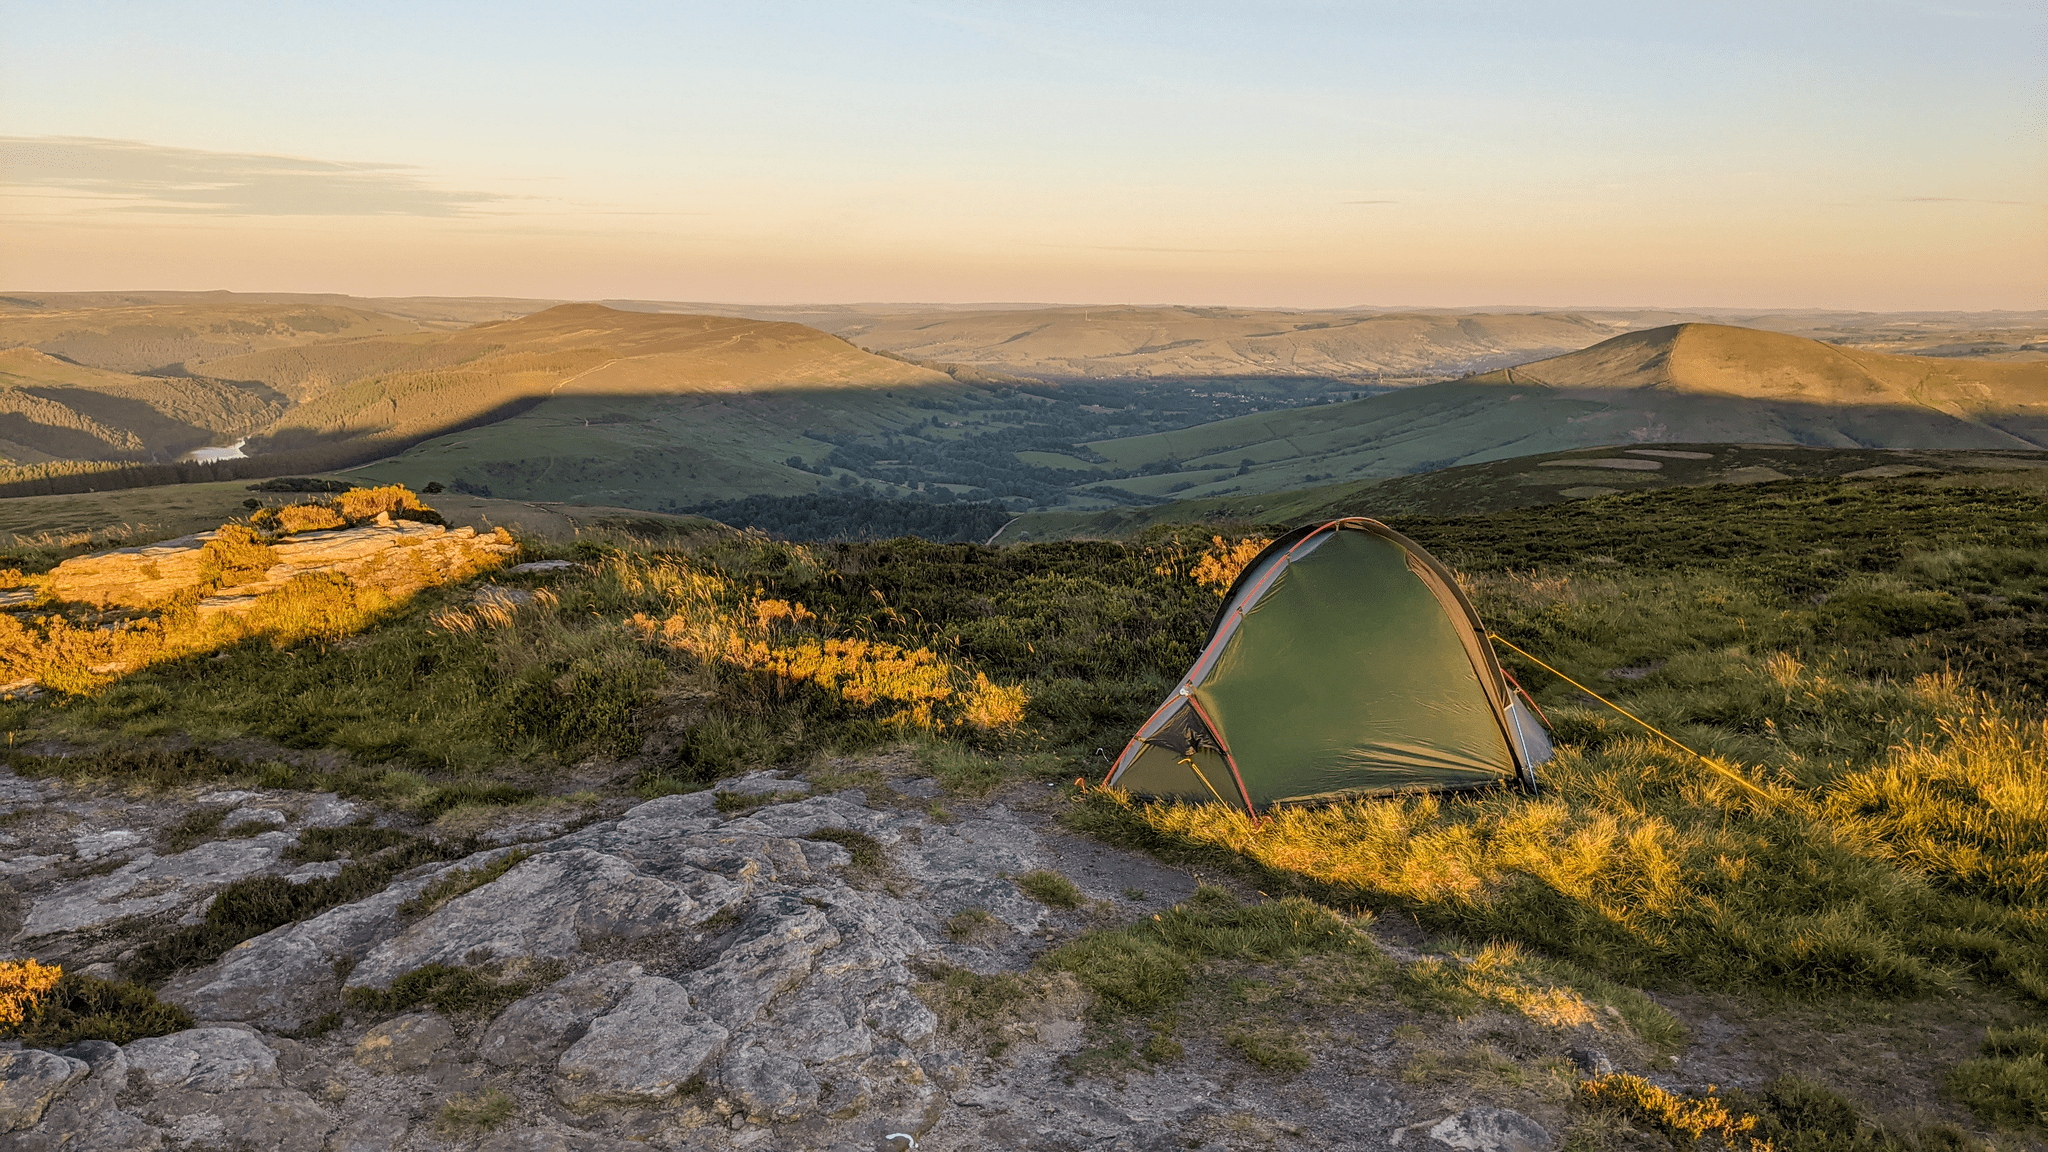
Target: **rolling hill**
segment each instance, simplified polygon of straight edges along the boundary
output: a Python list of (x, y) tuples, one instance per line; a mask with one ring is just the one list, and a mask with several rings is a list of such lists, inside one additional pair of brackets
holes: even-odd
[(1164, 377), (1311, 376), (1350, 381), (1396, 382), (1458, 374), (1576, 348), (1626, 329), (1628, 324), (1565, 313), (1493, 314), (1312, 312), (1192, 307), (1060, 307), (847, 317), (829, 327), (857, 344), (932, 361), (971, 365), (1049, 380)]
[(452, 333), (284, 350), (240, 359), (236, 366), (283, 390), (308, 396), (254, 443), (263, 452), (349, 449), (360, 454), (386, 444), (399, 454), (369, 470), (379, 477), (420, 484), (435, 480), (518, 498), (690, 503), (745, 494), (809, 492), (823, 482), (818, 473), (788, 464), (829, 453), (830, 443), (805, 435), (808, 429), (830, 429), (837, 435), (882, 433), (924, 420), (911, 399), (936, 405), (963, 390), (945, 373), (860, 351), (836, 337), (796, 324), (620, 311), (579, 303)]
[(1721, 325), (1682, 324), (1614, 337), (1578, 352), (1456, 381), (1425, 385), (1349, 402), (1214, 422), (1194, 428), (1090, 443), (1085, 447), (1115, 467), (1153, 473), (1104, 483), (1130, 492), (1191, 498), (1287, 490), (1335, 479), (1371, 479), (1596, 445), (1684, 442), (1935, 449), (2036, 449), (2048, 447), (2048, 364), (1899, 356), (1847, 349), (1799, 337)]
[(414, 331), (420, 326), (410, 320), (350, 306), (240, 299), (212, 293), (192, 295), (203, 299), (164, 303), (151, 294), (65, 294), (19, 295), (0, 298), (0, 347), (23, 346), (82, 365), (126, 373), (221, 376), (205, 367), (210, 361), (264, 349), (314, 342)]

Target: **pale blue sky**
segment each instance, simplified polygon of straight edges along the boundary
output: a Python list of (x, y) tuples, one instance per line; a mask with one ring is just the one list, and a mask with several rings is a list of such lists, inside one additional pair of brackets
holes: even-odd
[(1493, 303), (1906, 308), (2048, 307), (2048, 8), (2009, 2), (1712, 3), (812, 4), (28, 4), (15, 0), (0, 26), (0, 165), (9, 224), (0, 282), (17, 289), (168, 287), (741, 300), (1056, 300), (1308, 305)]

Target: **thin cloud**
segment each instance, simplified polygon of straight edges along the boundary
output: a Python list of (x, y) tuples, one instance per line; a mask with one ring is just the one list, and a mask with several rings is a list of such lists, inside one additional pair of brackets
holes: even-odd
[(52, 191), (95, 201), (111, 212), (183, 215), (267, 216), (396, 216), (447, 217), (467, 215), (478, 205), (520, 198), (476, 191), (451, 191), (431, 187), (415, 167), (394, 164), (332, 161), (266, 154), (221, 152), (150, 144), (145, 142), (85, 137), (0, 137), (0, 186)]
[(1967, 203), (2024, 206), (2031, 202), (2026, 201), (1935, 196), (1894, 197), (1894, 202), (1915, 203)]
[(1400, 201), (1387, 199), (1366, 199), (1362, 200), (1353, 200), (1340, 202), (1347, 205), (1389, 205), (1402, 203)]

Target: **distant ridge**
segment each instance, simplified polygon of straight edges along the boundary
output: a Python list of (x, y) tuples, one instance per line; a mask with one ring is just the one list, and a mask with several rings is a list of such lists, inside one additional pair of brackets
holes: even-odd
[(1171, 432), (1095, 442), (1088, 447), (1123, 468), (1153, 468), (1157, 475), (1107, 482), (1127, 491), (1191, 499), (1301, 488), (1328, 481), (1373, 479), (1591, 446), (1675, 442), (1864, 448), (2037, 450), (2048, 447), (2048, 364), (1897, 355), (1842, 348), (1797, 336), (1717, 324), (1685, 323), (1618, 335), (1579, 351), (1449, 382), (1418, 386), (1346, 403), (1247, 416)]

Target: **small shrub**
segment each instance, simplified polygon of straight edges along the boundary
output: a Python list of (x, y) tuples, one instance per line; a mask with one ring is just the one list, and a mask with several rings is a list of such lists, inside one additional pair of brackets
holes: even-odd
[(387, 989), (349, 988), (343, 997), (350, 1007), (369, 1013), (382, 1014), (402, 1012), (425, 1004), (446, 1015), (490, 1016), (541, 987), (560, 979), (568, 969), (560, 960), (509, 964), (491, 963), (468, 967), (431, 964), (394, 979)]
[(214, 538), (202, 547), (199, 558), (199, 579), (202, 590), (233, 587), (259, 579), (279, 561), (276, 551), (258, 538), (254, 530), (244, 525), (228, 524), (215, 531)]
[(1024, 894), (1049, 907), (1064, 909), (1080, 908), (1085, 898), (1080, 889), (1069, 879), (1055, 871), (1040, 869), (1028, 873), (1018, 878), (1017, 883)]
[(962, 721), (983, 732), (1013, 729), (1022, 723), (1030, 697), (1028, 691), (1021, 685), (1004, 686), (993, 683), (984, 673), (976, 671), (973, 685), (964, 694), (961, 706)]
[(159, 849), (166, 854), (178, 853), (214, 838), (231, 809), (223, 807), (198, 808), (188, 813), (159, 832), (157, 839)]
[(852, 866), (861, 869), (873, 869), (881, 867), (885, 860), (884, 849), (880, 842), (867, 834), (852, 829), (840, 828), (821, 828), (807, 835), (806, 839), (836, 843), (847, 849), (852, 857)]
[[(159, 1001), (152, 990), (133, 983), (109, 981), (73, 972), (63, 973), (43, 991), (23, 1002), (20, 1020), (10, 1027), (0, 1026), (0, 1035), (9, 1034), (31, 1047), (55, 1048), (87, 1039), (104, 1040), (122, 1045), (145, 1037), (165, 1035), (197, 1026), (194, 1017), (185, 1009)], [(18, 977), (19, 986), (26, 988), (30, 979), (42, 984), (51, 967), (37, 973)]]
[(423, 796), (414, 806), (414, 811), (421, 819), (431, 821), (460, 806), (512, 806), (535, 799), (539, 795), (534, 789), (507, 784), (470, 782), (466, 781), (434, 788)]
[(57, 985), (63, 974), (61, 966), (53, 965), (46, 966), (31, 958), (19, 961), (0, 961), (0, 1031), (17, 1028), (36, 1012), (42, 1002)]
[(295, 504), (277, 508), (267, 517), (258, 517), (256, 522), (275, 526), (276, 530), (284, 534), (335, 529), (347, 527), (347, 520), (332, 508), (316, 504)]

